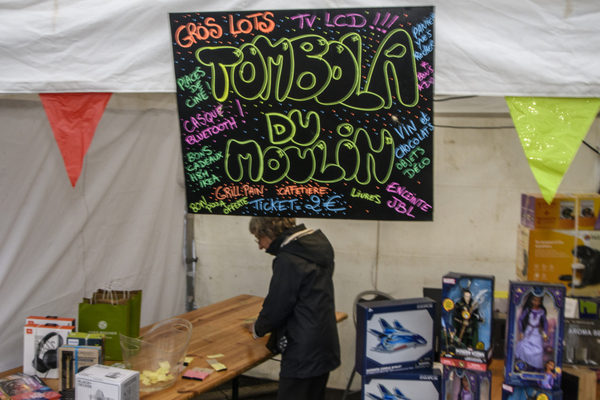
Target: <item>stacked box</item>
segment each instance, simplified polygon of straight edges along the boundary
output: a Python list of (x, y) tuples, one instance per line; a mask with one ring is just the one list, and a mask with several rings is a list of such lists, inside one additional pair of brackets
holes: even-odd
[(495, 280), (493, 276), (450, 273), (443, 277), (442, 298), (440, 349), (440, 361), (445, 365), (481, 371), (486, 371), (491, 360), (494, 346), (493, 339), (493, 322), (494, 288)]
[(81, 346), (63, 345), (58, 349), (59, 385), (59, 391), (70, 389), (75, 387), (75, 376), (76, 374), (93, 365), (99, 364), (103, 364), (104, 360), (101, 347), (95, 346)]
[(565, 286), (560, 284), (552, 284), (537, 282), (511, 282), (509, 284), (509, 311), (507, 323), (505, 373), (505, 383), (512, 386), (528, 386), (551, 390), (560, 389), (562, 362), (564, 327)]
[(66, 343), (67, 335), (76, 328), (70, 325), (69, 326), (45, 325), (31, 323), (24, 326), (24, 349), (23, 372), (28, 375), (39, 376), (37, 377), (54, 379), (58, 378), (58, 350), (62, 345)]
[(429, 372), (422, 372), (392, 373), (381, 375), (374, 375), (363, 378), (362, 385), (362, 400), (405, 399), (434, 400), (439, 400), (442, 392), (442, 377), (439, 370), (433, 370)]
[(435, 302), (427, 298), (377, 301), (358, 303), (357, 308), (356, 371), (364, 377), (371, 375), (431, 368), (433, 364), (434, 354), (434, 334)]
[(135, 400), (139, 399), (139, 389), (140, 375), (138, 371), (134, 371), (101, 365), (94, 365), (76, 374), (75, 399), (100, 399), (123, 400)]
[(551, 204), (547, 203), (541, 194), (522, 194), (521, 205), (521, 224), (531, 229), (553, 229), (570, 230), (574, 229), (587, 230), (594, 230), (598, 220), (598, 215), (600, 208), (600, 195), (592, 193), (588, 194), (556, 194)]
[(502, 400), (563, 400), (562, 390), (546, 390), (538, 388), (506, 385), (508, 384), (502, 384)]
[(444, 400), (456, 400), (468, 398), (475, 399), (491, 399), (491, 387), (492, 373), (490, 370), (484, 371), (471, 370), (444, 365), (443, 372), (443, 384), (442, 391)]

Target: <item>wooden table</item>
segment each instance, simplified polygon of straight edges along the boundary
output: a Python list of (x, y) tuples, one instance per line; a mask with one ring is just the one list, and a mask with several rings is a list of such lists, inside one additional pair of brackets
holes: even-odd
[[(233, 396), (237, 399), (237, 377), (258, 365), (272, 358), (273, 354), (265, 347), (267, 341), (266, 337), (255, 340), (243, 325), (244, 321), (250, 318), (257, 317), (262, 307), (264, 298), (250, 295), (240, 295), (233, 298), (183, 314), (177, 317), (190, 321), (193, 327), (192, 335), (188, 349), (188, 357), (195, 358), (188, 367), (211, 368), (206, 361), (209, 355), (224, 354), (216, 360), (228, 367), (226, 371), (214, 372), (203, 381), (195, 381), (183, 379), (179, 377), (174, 385), (166, 389), (149, 393), (141, 392), (140, 400), (178, 400), (191, 399), (228, 381), (233, 380)], [(58, 379), (45, 379), (46, 384), (57, 391)], [(22, 366), (0, 374), (3, 377), (18, 372), (22, 372)], [(348, 317), (346, 313), (337, 312), (336, 317), (338, 322), (342, 321)], [(148, 326), (141, 329), (142, 335), (153, 326)]]

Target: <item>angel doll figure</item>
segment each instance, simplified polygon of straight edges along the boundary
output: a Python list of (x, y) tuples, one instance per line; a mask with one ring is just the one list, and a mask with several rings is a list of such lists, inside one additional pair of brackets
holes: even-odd
[(519, 333), (518, 336), (519, 340), (516, 347), (515, 357), (524, 362), (534, 371), (542, 371), (544, 367), (543, 353), (544, 349), (544, 342), (548, 340), (548, 330), (547, 311), (543, 304), (543, 290), (536, 288), (534, 291), (528, 294), (519, 319), (518, 326)]

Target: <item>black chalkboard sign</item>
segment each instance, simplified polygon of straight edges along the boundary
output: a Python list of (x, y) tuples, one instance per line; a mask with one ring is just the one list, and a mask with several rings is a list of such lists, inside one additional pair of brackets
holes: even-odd
[(188, 212), (256, 216), (286, 216), (351, 219), (431, 221), (433, 214), (433, 155), (434, 7), (399, 7), (395, 8), (375, 8), (183, 13), (170, 14)]

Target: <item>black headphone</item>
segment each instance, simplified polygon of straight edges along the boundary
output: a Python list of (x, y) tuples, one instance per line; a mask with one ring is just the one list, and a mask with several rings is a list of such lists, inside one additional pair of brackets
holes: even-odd
[[(37, 347), (34, 360), (32, 362), (33, 366), (37, 371), (41, 373), (45, 373), (52, 369), (56, 369), (58, 366), (58, 348), (63, 345), (63, 337), (56, 332), (50, 332), (40, 341)], [(47, 350), (43, 355), (40, 354), (43, 348), (52, 337), (58, 336), (58, 345), (55, 349), (51, 349)]]

